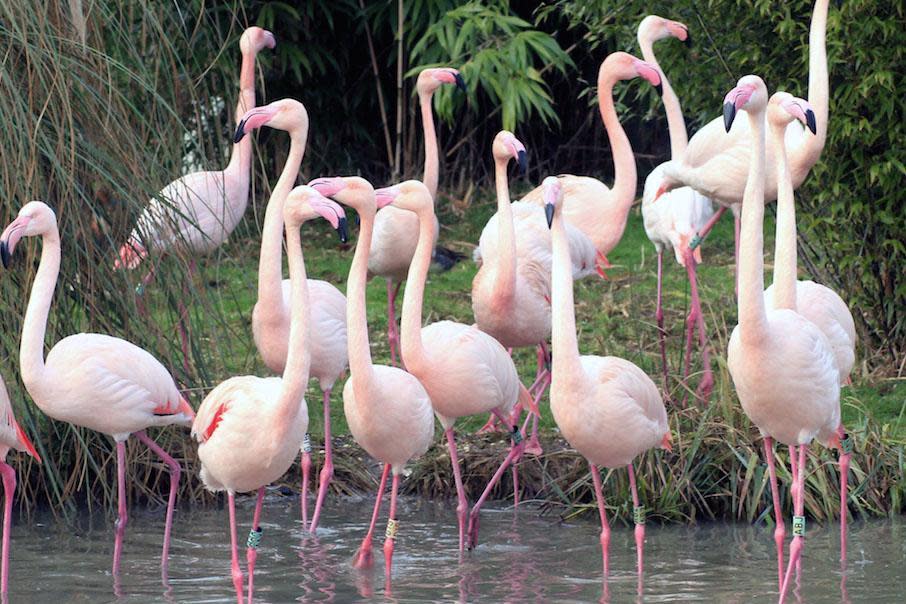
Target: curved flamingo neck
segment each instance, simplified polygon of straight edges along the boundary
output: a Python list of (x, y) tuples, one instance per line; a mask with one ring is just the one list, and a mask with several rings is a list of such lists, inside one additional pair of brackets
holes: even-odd
[(763, 233), (764, 205), (765, 145), (765, 128), (764, 109), (757, 111), (746, 111), (751, 127), (753, 147), (750, 157), (749, 171), (742, 204), (741, 227), (738, 267), (738, 319), (743, 341), (758, 341), (765, 333), (766, 313), (763, 295), (764, 286)]
[[(251, 51), (242, 53), (242, 60), (240, 70), (240, 86), (239, 99), (236, 107), (234, 119), (237, 125), (243, 115), (249, 110), (256, 106), (255, 87), (255, 67), (257, 52)], [(252, 144), (250, 136), (245, 136), (242, 140), (233, 144), (229, 163), (225, 171), (230, 173), (237, 177), (244, 176), (248, 178), (251, 166), (251, 150)]]
[(259, 311), (271, 317), (280, 316), (285, 312), (282, 290), (282, 240), (284, 203), (297, 178), (307, 142), (307, 128), (298, 132), (290, 131), (290, 150), (280, 176), (272, 191), (267, 207), (262, 232), (262, 238), (259, 262), (258, 298)]
[(771, 136), (771, 143), (774, 148), (777, 182), (777, 222), (776, 226), (773, 281), (773, 303), (775, 308), (796, 309), (797, 251), (795, 205), (793, 186), (788, 167), (784, 137), (786, 129), (785, 125), (770, 124)]
[(408, 370), (418, 375), (426, 365), (427, 356), (421, 337), (424, 291), (434, 245), (434, 218), (433, 211), (427, 209), (416, 213), (419, 221), (419, 234), (416, 249), (408, 272), (404, 296), (401, 323), (401, 347), (403, 359)]
[(828, 0), (816, 0), (810, 27), (809, 44), (809, 61), (808, 100), (815, 113), (817, 130), (815, 135), (811, 135), (804, 131), (800, 143), (789, 152), (789, 167), (795, 182), (802, 182), (810, 169), (818, 161), (826, 141), (829, 116), (829, 80), (826, 49), (826, 32), (828, 8)]
[(688, 144), (688, 136), (679, 100), (657, 60), (653, 48), (653, 40), (639, 34), (638, 41), (644, 60), (656, 66), (661, 75), (662, 95), (668, 126), (671, 150), (671, 159), (678, 159), (685, 150)]
[[(347, 341), (350, 375), (356, 390), (369, 388), (373, 379), (373, 368), (368, 331), (366, 294), (368, 277), (367, 268), (370, 247), (372, 241), (375, 211), (372, 192), (371, 208), (357, 208), (360, 224), (359, 234), (347, 281), (347, 304), (346, 308), (347, 326)], [(360, 401), (364, 398), (357, 395), (355, 401)]]
[(23, 382), (30, 393), (40, 382), (43, 376), (45, 367), (44, 356), (45, 337), (50, 308), (59, 273), (61, 261), (61, 243), (58, 229), (56, 225), (42, 237), (42, 251), (39, 265), (33, 284), (22, 327), (22, 337), (20, 347), (20, 369)]
[(637, 182), (636, 164), (629, 140), (617, 116), (613, 98), (613, 88), (615, 81), (613, 77), (605, 74), (599, 81), (598, 95), (600, 113), (609, 139), (614, 165), (614, 183), (612, 192), (621, 210), (627, 214), (634, 198)]
[(516, 281), (516, 253), (515, 230), (511, 202), (508, 188), (507, 169), (508, 159), (495, 159), (495, 181), (497, 197), (498, 225), (498, 252), (495, 258), (489, 259), (493, 267), (494, 274), (493, 283), (495, 299), (502, 303), (512, 300), (515, 293)]
[(299, 227), (286, 229), (288, 263), (291, 283), (291, 317), (287, 359), (283, 374), (280, 398), (274, 418), (275, 423), (272, 429), (273, 441), (278, 443), (288, 431), (300, 411), (310, 374), (310, 310), (307, 277), (305, 268)]
[(558, 210), (555, 214), (551, 228), (552, 240), (552, 279), (551, 283), (552, 329), (552, 369), (554, 381), (579, 377), (582, 371), (576, 329), (572, 269), (568, 238), (562, 216), (562, 211)]
[(436, 199), (439, 177), (439, 155), (437, 138), (433, 116), (432, 102), (433, 93), (419, 94), (419, 100), (423, 129), (425, 156), (424, 165), (423, 182), (430, 192), (432, 199)]

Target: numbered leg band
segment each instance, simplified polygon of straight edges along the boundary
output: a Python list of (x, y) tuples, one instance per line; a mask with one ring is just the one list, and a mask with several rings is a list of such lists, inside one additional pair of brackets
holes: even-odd
[(310, 437), (308, 433), (306, 433), (303, 438), (302, 449), (302, 453), (310, 453), (312, 449)]
[(644, 506), (635, 506), (633, 509), (633, 517), (635, 525), (644, 525), (646, 522), (646, 510)]
[(255, 529), (251, 529), (247, 541), (247, 547), (253, 549), (257, 549), (260, 545), (262, 539), (263, 531), (260, 527)]
[(389, 519), (388, 522), (385, 534), (386, 539), (395, 539), (398, 529), (399, 524), (397, 520), (393, 519)]
[(806, 521), (804, 516), (793, 516), (792, 528), (793, 536), (805, 537), (805, 529)]

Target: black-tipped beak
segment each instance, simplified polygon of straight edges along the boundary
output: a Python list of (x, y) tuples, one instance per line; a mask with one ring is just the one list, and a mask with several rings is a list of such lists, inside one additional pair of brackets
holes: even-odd
[(6, 241), (0, 241), (0, 260), (2, 260), (2, 264), (5, 269), (9, 268), (11, 261), (11, 256), (8, 245)]
[(545, 204), (545, 212), (547, 223), (549, 228), (551, 229), (554, 216), (554, 212), (555, 210), (554, 205), (550, 204)]
[(687, 36), (685, 40), (683, 42), (687, 48), (692, 48), (692, 44), (691, 35), (687, 30)]
[(663, 88), (662, 83), (658, 83), (655, 87), (655, 89), (660, 98), (663, 96)]
[(246, 120), (241, 120), (235, 132), (233, 139), (233, 143), (239, 143), (246, 134), (245, 128)]
[(525, 175), (527, 171), (528, 164), (527, 163), (527, 154), (525, 150), (519, 150), (517, 154), (517, 160), (520, 174)]
[(346, 217), (340, 217), (338, 223), (337, 230), (341, 243), (345, 244), (348, 240), (347, 221)]
[(816, 134), (817, 125), (816, 124), (816, 117), (814, 111), (810, 109), (805, 110), (806, 124), (809, 130), (814, 134)]
[(729, 132), (731, 128), (736, 115), (736, 109), (734, 103), (725, 103), (723, 110), (725, 130)]
[(455, 82), (455, 86), (464, 93), (467, 93), (467, 89), (465, 81), (459, 73), (455, 73), (454, 76)]

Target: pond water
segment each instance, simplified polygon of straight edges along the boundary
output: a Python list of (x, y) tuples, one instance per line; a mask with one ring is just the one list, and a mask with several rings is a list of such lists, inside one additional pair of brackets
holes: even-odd
[[(767, 602), (776, 601), (776, 570), (772, 528), (713, 523), (694, 527), (648, 525), (645, 573), (639, 595), (632, 529), (615, 525), (611, 541), (611, 577), (603, 585), (596, 515), (568, 522), (540, 516), (537, 507), (526, 503), (518, 509), (491, 506), (482, 512), (480, 547), (458, 559), (455, 511), (449, 506), (412, 498), (402, 498), (392, 586), (388, 590), (384, 580), (382, 544), (384, 521), (379, 526), (373, 573), (352, 570), (350, 561), (368, 526), (372, 499), (329, 499), (317, 540), (302, 533), (297, 500), (275, 492), (267, 497), (262, 522), (264, 534), (256, 569), (256, 602), (358, 601), (427, 602)], [(235, 602), (229, 572), (228, 523), (226, 509), (179, 510), (176, 517), (168, 583), (163, 585), (158, 564), (164, 514), (132, 510), (124, 549), (123, 570), (115, 596), (110, 570), (114, 523), (100, 515), (81, 518), (75, 526), (49, 521), (18, 522), (13, 528), (10, 602)], [(854, 522), (850, 533), (848, 566), (843, 574), (838, 563), (839, 527), (809, 524), (800, 588), (788, 602), (906, 602), (906, 520)], [(253, 500), (243, 499), (237, 511), (241, 543), (248, 532)], [(244, 569), (244, 547), (240, 554)]]

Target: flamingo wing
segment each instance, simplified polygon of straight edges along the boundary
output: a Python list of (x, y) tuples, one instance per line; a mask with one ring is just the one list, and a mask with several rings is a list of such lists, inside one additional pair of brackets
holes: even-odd
[(4, 382), (0, 378), (0, 446), (9, 447), (27, 453), (41, 463), (41, 458), (34, 445), (20, 426), (15, 419), (11, 403)]

